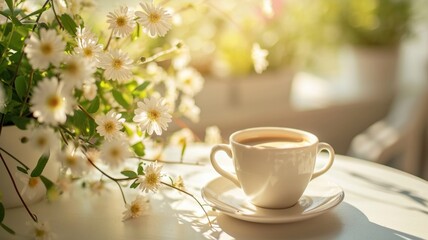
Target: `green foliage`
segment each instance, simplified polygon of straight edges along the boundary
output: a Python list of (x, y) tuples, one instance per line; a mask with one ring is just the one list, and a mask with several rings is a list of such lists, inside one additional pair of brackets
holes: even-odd
[(340, 10), (339, 23), (342, 31), (346, 39), (352, 44), (374, 46), (387, 45), (397, 45), (402, 39), (411, 35), (412, 19), (413, 15), (414, 15), (412, 7), (413, 1), (409, 0), (349, 0), (347, 1), (339, 1)]
[(0, 198), (0, 226), (6, 231), (11, 234), (15, 234), (15, 232), (10, 228), (3, 223), (3, 222), (5, 215), (5, 209), (3, 204)]
[(131, 146), (133, 150), (136, 154), (137, 156), (142, 157), (145, 155), (145, 147), (143, 143), (142, 142), (139, 142), (135, 143), (135, 144)]
[(31, 173), (31, 177), (39, 177), (42, 173), (49, 159), (50, 155), (49, 153), (45, 153), (44, 155), (43, 153), (41, 157), (40, 157), (36, 166)]
[(130, 178), (136, 178), (138, 177), (137, 173), (133, 172), (135, 171), (126, 170), (125, 171), (121, 171), (121, 175), (122, 174), (127, 177)]
[(62, 14), (60, 17), (62, 25), (67, 32), (73, 37), (77, 36), (76, 35), (77, 24), (76, 23), (70, 15), (66, 14)]

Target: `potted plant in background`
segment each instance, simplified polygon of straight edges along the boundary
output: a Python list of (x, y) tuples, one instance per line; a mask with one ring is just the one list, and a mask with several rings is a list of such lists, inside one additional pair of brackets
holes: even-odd
[[(177, 58), (185, 47), (182, 41), (160, 41), (155, 45), (143, 45), (152, 38), (163, 38), (173, 26), (171, 18), (179, 13), (169, 12), (164, 5), (158, 5), (150, 1), (143, 1), (132, 9), (125, 6), (117, 8), (101, 20), (106, 22), (108, 29), (96, 29), (86, 24), (80, 13), (92, 5), (92, 1), (43, 1), (39, 4), (35, 1), (17, 1), (8, 0), (0, 2), (0, 166), (1, 182), (10, 183), (8, 187), (1, 186), (0, 211), (0, 226), (14, 235), (13, 226), (5, 226), (5, 197), (16, 194), (33, 221), (33, 232), (39, 239), (50, 239), (50, 234), (44, 222), (34, 214), (23, 196), (34, 197), (34, 192), (41, 188), (51, 200), (67, 190), (67, 186), (76, 182), (93, 191), (100, 192), (108, 179), (117, 184), (124, 201), (124, 220), (141, 216), (149, 203), (144, 193), (157, 191), (159, 187), (164, 186), (175, 189), (192, 197), (202, 207), (198, 200), (184, 189), (180, 173), (163, 173), (161, 164), (157, 162), (159, 153), (151, 154), (152, 150), (171, 141), (178, 142), (182, 148), (181, 159), (188, 142), (194, 137), (187, 127), (180, 124), (182, 117), (197, 121), (200, 110), (196, 105), (193, 98), (203, 87), (203, 79), (197, 71), (186, 63), (178, 64), (166, 64), (164, 60)], [(166, 138), (163, 134), (173, 122), (178, 123), (182, 130), (170, 134), (171, 138)], [(122, 183), (127, 181), (130, 191), (139, 191), (137, 198), (129, 200)], [(51, 165), (59, 165), (57, 174), (52, 176), (46, 174)], [(39, 149), (35, 156), (22, 156), (20, 152), (29, 152), (30, 149)], [(7, 128), (14, 128), (12, 136), (8, 136)], [(19, 144), (18, 151), (9, 148)]]
[[(168, 36), (174, 38), (186, 39), (192, 58), (191, 65), (198, 69), (206, 79), (203, 93), (196, 97), (201, 106), (212, 109), (201, 114), (202, 122), (209, 125), (215, 122), (229, 126), (243, 124), (239, 116), (244, 116), (255, 124), (268, 116), (280, 118), (278, 114), (279, 107), (272, 102), (279, 103), (284, 110), (290, 108), (289, 100), (295, 73), (305, 67), (317, 67), (326, 62), (322, 57), (325, 50), (324, 36), (332, 32), (315, 22), (313, 15), (321, 15), (320, 9), (324, 8), (324, 2), (302, 1), (297, 0), (287, 1), (282, 0), (262, 1), (254, 0), (246, 2), (221, 0), (222, 1), (205, 1), (201, 4), (194, 6), (183, 14), (181, 21), (191, 24), (175, 27)], [(216, 113), (221, 110), (224, 114), (220, 117)]]
[(332, 1), (340, 6), (338, 17), (338, 24), (343, 35), (343, 41), (351, 46), (355, 59), (357, 79), (360, 87), (359, 91), (362, 96), (369, 97), (392, 97), (394, 93), (395, 89), (400, 52), (400, 48), (402, 41), (411, 36), (414, 19), (414, 11), (413, 7), (414, 1), (402, 0), (349, 0), (345, 1)]

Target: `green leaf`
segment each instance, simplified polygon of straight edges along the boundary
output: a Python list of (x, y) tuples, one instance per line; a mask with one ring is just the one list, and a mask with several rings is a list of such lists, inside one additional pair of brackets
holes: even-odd
[(21, 19), (23, 20), (32, 16), (37, 15), (47, 10), (49, 8), (41, 8), (27, 15), (26, 15)]
[(136, 173), (133, 171), (127, 170), (125, 170), (120, 173), (122, 174), (129, 178), (136, 178), (138, 177), (137, 173)]
[(94, 113), (98, 111), (100, 104), (100, 100), (98, 96), (96, 96), (91, 102), (89, 106), (86, 110), (90, 113)]
[(18, 95), (21, 99), (25, 99), (25, 97), (28, 91), (27, 92), (28, 87), (27, 78), (26, 76), (18, 76), (15, 81), (15, 85), (16, 91)]
[(136, 91), (140, 92), (145, 90), (150, 84), (152, 82), (148, 81), (146, 81), (134, 89), (134, 93)]
[(112, 92), (114, 98), (120, 105), (126, 109), (128, 109), (130, 107), (130, 103), (127, 102), (129, 101), (127, 101), (122, 93), (115, 89), (113, 89)]
[(74, 113), (74, 115), (72, 116), (73, 124), (77, 127), (75, 128), (79, 130), (82, 132), (86, 132), (87, 121), (87, 117), (85, 113), (84, 112), (80, 110), (76, 110)]
[(0, 202), (0, 224), (3, 220), (5, 215), (5, 210), (4, 206), (2, 202)]
[(43, 153), (41, 157), (40, 157), (36, 166), (31, 173), (31, 177), (39, 177), (42, 173), (48, 161), (50, 154), (48, 153), (44, 154)]
[(60, 16), (61, 22), (65, 30), (73, 37), (77, 36), (76, 35), (77, 27), (77, 25), (70, 15), (66, 14), (63, 14)]
[(136, 181), (139, 179), (136, 179), (130, 186), (130, 188), (134, 189), (139, 186), (140, 183)]
[(141, 157), (145, 155), (145, 147), (143, 143), (141, 142), (139, 142), (131, 146), (134, 151), (137, 155)]
[(26, 129), (27, 124), (29, 124), (31, 120), (30, 119), (30, 118), (23, 117), (19, 117), (15, 116), (11, 119), (12, 121), (19, 129), (24, 130)]
[(25, 174), (28, 174), (28, 170), (27, 169), (20, 166), (17, 166), (17, 170)]
[(47, 189), (48, 189), (52, 188), (55, 184), (49, 179), (42, 175), (40, 175), (40, 177), (43, 183), (46, 188)]
[(0, 223), (0, 225), (3, 229), (9, 233), (14, 235), (15, 233), (15, 231), (14, 231), (10, 228), (4, 224), (2, 223)]
[(13, 0), (5, 0), (7, 4), (10, 11), (13, 12), (14, 11)]
[(88, 119), (88, 135), (90, 136), (94, 135), (96, 130), (97, 124), (96, 125), (95, 120), (91, 119)]
[(138, 175), (144, 175), (145, 173), (144, 174), (143, 162), (140, 162), (138, 166), (137, 171)]
[(180, 158), (181, 163), (183, 160), (183, 159), (187, 145), (186, 141), (183, 141), (181, 153)]

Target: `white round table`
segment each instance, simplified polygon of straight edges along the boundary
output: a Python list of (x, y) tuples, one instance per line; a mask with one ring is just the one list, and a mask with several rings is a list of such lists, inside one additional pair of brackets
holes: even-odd
[[(328, 173), (322, 176), (342, 187), (345, 193), (345, 198), (339, 205), (317, 217), (298, 222), (279, 224), (267, 224), (242, 221), (206, 207), (214, 227), (209, 226), (198, 204), (187, 196), (174, 190), (163, 188), (157, 194), (150, 194), (152, 208), (142, 217), (122, 222), (122, 213), (125, 209), (120, 193), (115, 184), (109, 184), (109, 190), (98, 196), (86, 190), (78, 189), (54, 202), (43, 201), (30, 206), (41, 221), (48, 221), (53, 232), (60, 240), (89, 239), (95, 240), (116, 239), (389, 239), (428, 239), (428, 182), (416, 177), (388, 167), (358, 159), (337, 155), (333, 166)], [(182, 175), (188, 191), (192, 193), (202, 202), (200, 189), (211, 180), (219, 176), (208, 163), (209, 147), (201, 145), (196, 145), (188, 148), (185, 157), (186, 161), (199, 161), (201, 165), (164, 164), (165, 172)], [(0, 239), (27, 239), (29, 226), (24, 223), (32, 221), (23, 208), (7, 209), (4, 223), (17, 231), (19, 235), (13, 237), (0, 228)], [(172, 148), (165, 152), (169, 159), (178, 158), (180, 150)], [(320, 155), (320, 164), (325, 160), (325, 155)], [(129, 191), (128, 196), (135, 194)]]

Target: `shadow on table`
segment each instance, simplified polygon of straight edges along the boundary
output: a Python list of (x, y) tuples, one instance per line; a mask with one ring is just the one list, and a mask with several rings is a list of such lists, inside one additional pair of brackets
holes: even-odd
[[(349, 172), (349, 175), (358, 178), (374, 185), (378, 188), (384, 191), (389, 192), (400, 194), (404, 196), (423, 207), (428, 208), (428, 199), (422, 198), (412, 191), (405, 189), (396, 185), (381, 181), (374, 178), (372, 178), (353, 172)], [(424, 211), (420, 210), (420, 211), (426, 213), (424, 214), (428, 214), (428, 211)]]
[(328, 239), (386, 239), (390, 240), (399, 239), (422, 239), (417, 237), (372, 223), (368, 219), (362, 212), (350, 204), (344, 202), (332, 211), (309, 220), (294, 223), (280, 224), (264, 224), (247, 222), (236, 219), (223, 214), (218, 215), (217, 222), (224, 232), (236, 239)]

